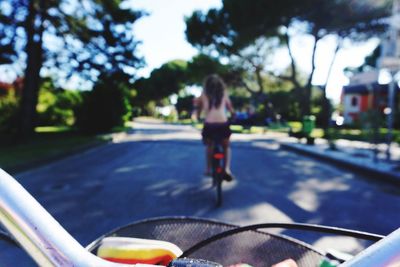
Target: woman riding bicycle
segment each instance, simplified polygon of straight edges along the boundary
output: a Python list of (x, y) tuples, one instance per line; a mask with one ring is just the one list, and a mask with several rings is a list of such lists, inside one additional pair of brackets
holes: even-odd
[(230, 167), (231, 152), (230, 151), (229, 139), (231, 134), (227, 114), (227, 109), (230, 113), (232, 117), (234, 110), (226, 90), (226, 86), (223, 80), (218, 75), (212, 74), (205, 78), (203, 86), (203, 91), (200, 97), (196, 98), (194, 102), (194, 107), (198, 109), (196, 115), (199, 116), (202, 110), (205, 112), (205, 117), (204, 126), (202, 132), (203, 141), (206, 146), (206, 168), (205, 175), (211, 175), (212, 155), (214, 142), (221, 142), (223, 147), (224, 159), (224, 165), (225, 179), (229, 181), (233, 179)]

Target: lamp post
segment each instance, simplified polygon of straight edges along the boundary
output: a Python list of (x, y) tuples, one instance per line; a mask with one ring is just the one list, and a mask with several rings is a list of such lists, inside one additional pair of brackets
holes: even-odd
[(387, 107), (384, 112), (387, 117), (387, 126), (388, 130), (387, 137), (387, 145), (386, 156), (389, 161), (391, 159), (391, 155), (390, 150), (392, 141), (393, 133), (393, 125), (394, 117), (393, 119), (394, 111), (394, 102), (396, 90), (396, 85), (395, 74), (399, 71), (400, 67), (400, 38), (399, 34), (400, 26), (400, 0), (393, 0), (392, 15), (390, 19), (390, 26), (389, 33), (386, 39), (383, 44), (382, 54), (379, 63), (379, 68), (384, 68), (389, 70), (391, 77), (391, 81), (388, 87), (388, 100)]
[(394, 106), (395, 84), (395, 76), (396, 72), (394, 71), (390, 71), (391, 75), (391, 81), (388, 88), (388, 97), (387, 118), (387, 126), (388, 130), (387, 135), (387, 149), (386, 154), (387, 160), (391, 160), (391, 155), (390, 150), (393, 137), (393, 122)]

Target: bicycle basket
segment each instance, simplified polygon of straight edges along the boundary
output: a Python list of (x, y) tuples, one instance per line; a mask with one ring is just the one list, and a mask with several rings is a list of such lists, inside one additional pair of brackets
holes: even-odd
[[(295, 260), (299, 266), (318, 266), (325, 257), (324, 255), (305, 243), (295, 239), (258, 230), (250, 230), (229, 235), (214, 241), (192, 252), (186, 256), (193, 258), (204, 259), (220, 263), (225, 266), (240, 263), (245, 263), (255, 266), (270, 266), (285, 259), (291, 258)], [(173, 217), (171, 218), (158, 218), (141, 221), (119, 228), (99, 238), (90, 244), (87, 249), (93, 253), (95, 253), (103, 238), (110, 236), (117, 236), (164, 240), (175, 244), (185, 251), (202, 241), (221, 233), (237, 228), (237, 226), (210, 220), (184, 217)]]

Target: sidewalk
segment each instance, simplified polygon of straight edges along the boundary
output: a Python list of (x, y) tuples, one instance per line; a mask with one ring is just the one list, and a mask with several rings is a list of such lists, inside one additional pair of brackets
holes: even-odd
[(340, 139), (336, 141), (336, 150), (330, 149), (327, 140), (323, 139), (315, 139), (315, 145), (306, 145), (304, 139), (301, 143), (297, 138), (289, 137), (280, 137), (277, 141), (280, 143), (282, 148), (294, 151), (321, 159), (362, 173), (375, 179), (384, 180), (400, 184), (400, 148), (398, 144), (392, 142), (391, 149), (391, 159), (389, 162), (386, 157), (387, 144), (380, 144), (375, 148), (372, 144), (364, 142), (346, 140)]

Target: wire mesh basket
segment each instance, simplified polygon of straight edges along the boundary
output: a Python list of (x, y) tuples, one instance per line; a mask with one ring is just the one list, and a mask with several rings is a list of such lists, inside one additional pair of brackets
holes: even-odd
[[(239, 228), (234, 225), (227, 224), (215, 221), (195, 218), (181, 217), (173, 217), (171, 218), (159, 218), (140, 221), (117, 229), (99, 238), (90, 244), (87, 249), (93, 253), (95, 253), (103, 238), (111, 236), (124, 237), (130, 237), (161, 240), (173, 243), (179, 247), (184, 251), (184, 256), (192, 258), (204, 259), (220, 263), (225, 266), (241, 263), (245, 263), (255, 266), (269, 266), (286, 259), (291, 258), (295, 260), (299, 267), (304, 266), (318, 266), (325, 258), (324, 254), (318, 251), (309, 245), (299, 240), (284, 236), (272, 234), (261, 230), (234, 231)], [(199, 248), (192, 248), (197, 244), (217, 235), (216, 239), (208, 241)]]

